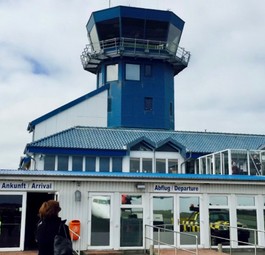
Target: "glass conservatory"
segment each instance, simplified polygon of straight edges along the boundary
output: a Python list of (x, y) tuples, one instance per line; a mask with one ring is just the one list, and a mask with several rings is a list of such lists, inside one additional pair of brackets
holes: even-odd
[(243, 175), (264, 175), (265, 173), (264, 169), (265, 169), (265, 150), (254, 150), (232, 149), (228, 149), (221, 151), (217, 152), (198, 158), (199, 164), (199, 174), (215, 174), (230, 175), (234, 174)]

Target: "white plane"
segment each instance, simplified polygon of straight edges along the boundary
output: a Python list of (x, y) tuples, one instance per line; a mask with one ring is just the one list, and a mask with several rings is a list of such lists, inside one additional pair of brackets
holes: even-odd
[(108, 219), (110, 218), (110, 197), (104, 196), (96, 196), (92, 198), (92, 215), (93, 215), (99, 218)]

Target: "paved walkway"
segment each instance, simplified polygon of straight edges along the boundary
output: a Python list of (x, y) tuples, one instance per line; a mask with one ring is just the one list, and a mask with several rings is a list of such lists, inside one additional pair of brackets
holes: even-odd
[[(36, 255), (39, 253), (36, 251), (25, 251), (21, 252), (0, 252), (0, 255)], [(207, 249), (200, 249), (199, 251), (199, 255), (227, 255), (227, 253), (219, 253), (218, 251)], [(175, 254), (174, 250), (162, 250), (160, 253), (160, 255), (175, 255)], [(192, 253), (184, 251), (178, 250), (176, 254), (177, 255), (191, 255)]]
[(7, 252), (0, 252), (1, 255), (36, 255), (39, 253), (36, 251), (22, 251), (18, 252), (11, 251)]

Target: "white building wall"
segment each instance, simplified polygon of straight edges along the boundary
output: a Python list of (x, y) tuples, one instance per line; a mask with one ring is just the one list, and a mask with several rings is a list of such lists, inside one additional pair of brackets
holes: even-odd
[[(58, 192), (60, 204), (62, 208), (60, 215), (63, 219), (67, 219), (68, 223), (72, 220), (80, 220), (81, 224), (81, 250), (89, 249), (90, 228), (91, 220), (90, 222), (91, 199), (93, 195), (110, 195), (112, 198), (112, 214), (113, 218), (111, 224), (113, 236), (117, 237), (113, 240), (112, 245), (114, 249), (119, 249), (120, 223), (120, 204), (121, 194), (129, 194), (142, 195), (143, 200), (143, 225), (148, 224), (152, 225), (152, 208), (151, 201), (152, 196), (160, 196), (171, 195), (188, 196), (197, 195), (201, 197), (201, 205), (202, 211), (201, 226), (203, 230), (201, 242), (202, 247), (209, 247), (209, 242), (208, 238), (209, 234), (208, 210), (209, 204), (209, 196), (219, 194), (223, 191), (221, 195), (226, 195), (230, 198), (230, 203), (234, 209), (230, 212), (235, 212), (235, 201), (236, 196), (244, 194), (247, 195), (255, 196), (257, 201), (262, 202), (256, 204), (255, 208), (257, 208), (258, 214), (258, 227), (262, 230), (264, 229), (263, 204), (265, 190), (264, 186), (260, 185), (256, 186), (252, 185), (226, 184), (205, 184), (191, 183), (187, 184), (179, 182), (177, 185), (182, 186), (188, 185), (199, 187), (199, 191), (194, 193), (177, 191), (175, 192), (158, 192), (154, 190), (154, 185), (158, 184), (163, 185), (163, 184), (168, 185), (167, 182), (161, 182), (145, 183), (145, 190), (138, 190), (135, 185), (141, 181), (129, 181), (110, 182), (97, 180), (93, 181), (61, 181), (55, 182), (55, 190)], [(76, 202), (74, 198), (74, 193), (76, 190), (80, 190), (82, 195), (82, 202)], [(74, 242), (74, 246), (79, 243)]]
[(78, 104), (43, 121), (35, 126), (33, 137), (33, 141), (34, 141), (61, 131), (75, 126), (86, 126), (103, 127), (107, 127), (107, 89), (101, 93), (86, 100)]

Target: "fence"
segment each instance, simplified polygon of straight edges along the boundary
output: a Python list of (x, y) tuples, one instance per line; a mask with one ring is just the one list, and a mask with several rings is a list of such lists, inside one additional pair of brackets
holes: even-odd
[[(73, 249), (75, 254), (80, 255), (81, 245), (81, 236), (79, 235), (74, 231), (70, 229), (68, 230), (70, 231), (73, 244)], [(74, 236), (77, 237), (77, 240), (73, 242)]]
[[(150, 225), (145, 225), (145, 250), (150, 250), (150, 255), (154, 252), (154, 249), (157, 249), (157, 254), (160, 255), (161, 251), (161, 247), (166, 248), (170, 248), (174, 249), (176, 255), (178, 250), (182, 250), (186, 252), (191, 254), (198, 255), (198, 237), (195, 235), (188, 233), (180, 232), (169, 229), (164, 226), (163, 227)], [(194, 240), (195, 248), (191, 249), (192, 248), (189, 249), (184, 247), (180, 247), (180, 246), (177, 241), (179, 239), (177, 235), (185, 236), (193, 239)], [(171, 239), (171, 242), (166, 240), (162, 238), (164, 233), (169, 233), (173, 239)]]
[[(220, 227), (227, 230), (228, 236), (225, 237), (221, 235), (223, 234), (218, 235), (216, 234), (217, 235), (212, 234), (212, 231), (210, 231), (210, 243), (212, 247), (212, 245), (213, 239), (218, 240), (216, 244), (214, 245), (218, 245), (218, 249), (220, 252), (223, 248), (223, 245), (227, 245), (229, 250), (229, 254), (231, 255), (236, 252), (239, 244), (243, 248), (249, 248), (253, 250), (252, 255), (257, 255), (258, 249), (265, 249), (265, 241), (262, 242), (261, 240), (265, 240), (265, 231), (250, 228), (238, 227), (234, 227), (226, 225), (221, 225), (220, 223)], [(231, 233), (232, 231), (237, 232), (237, 236), (238, 236), (237, 240), (231, 238)], [(245, 235), (249, 232), (247, 240), (243, 237), (242, 233), (245, 233)]]

